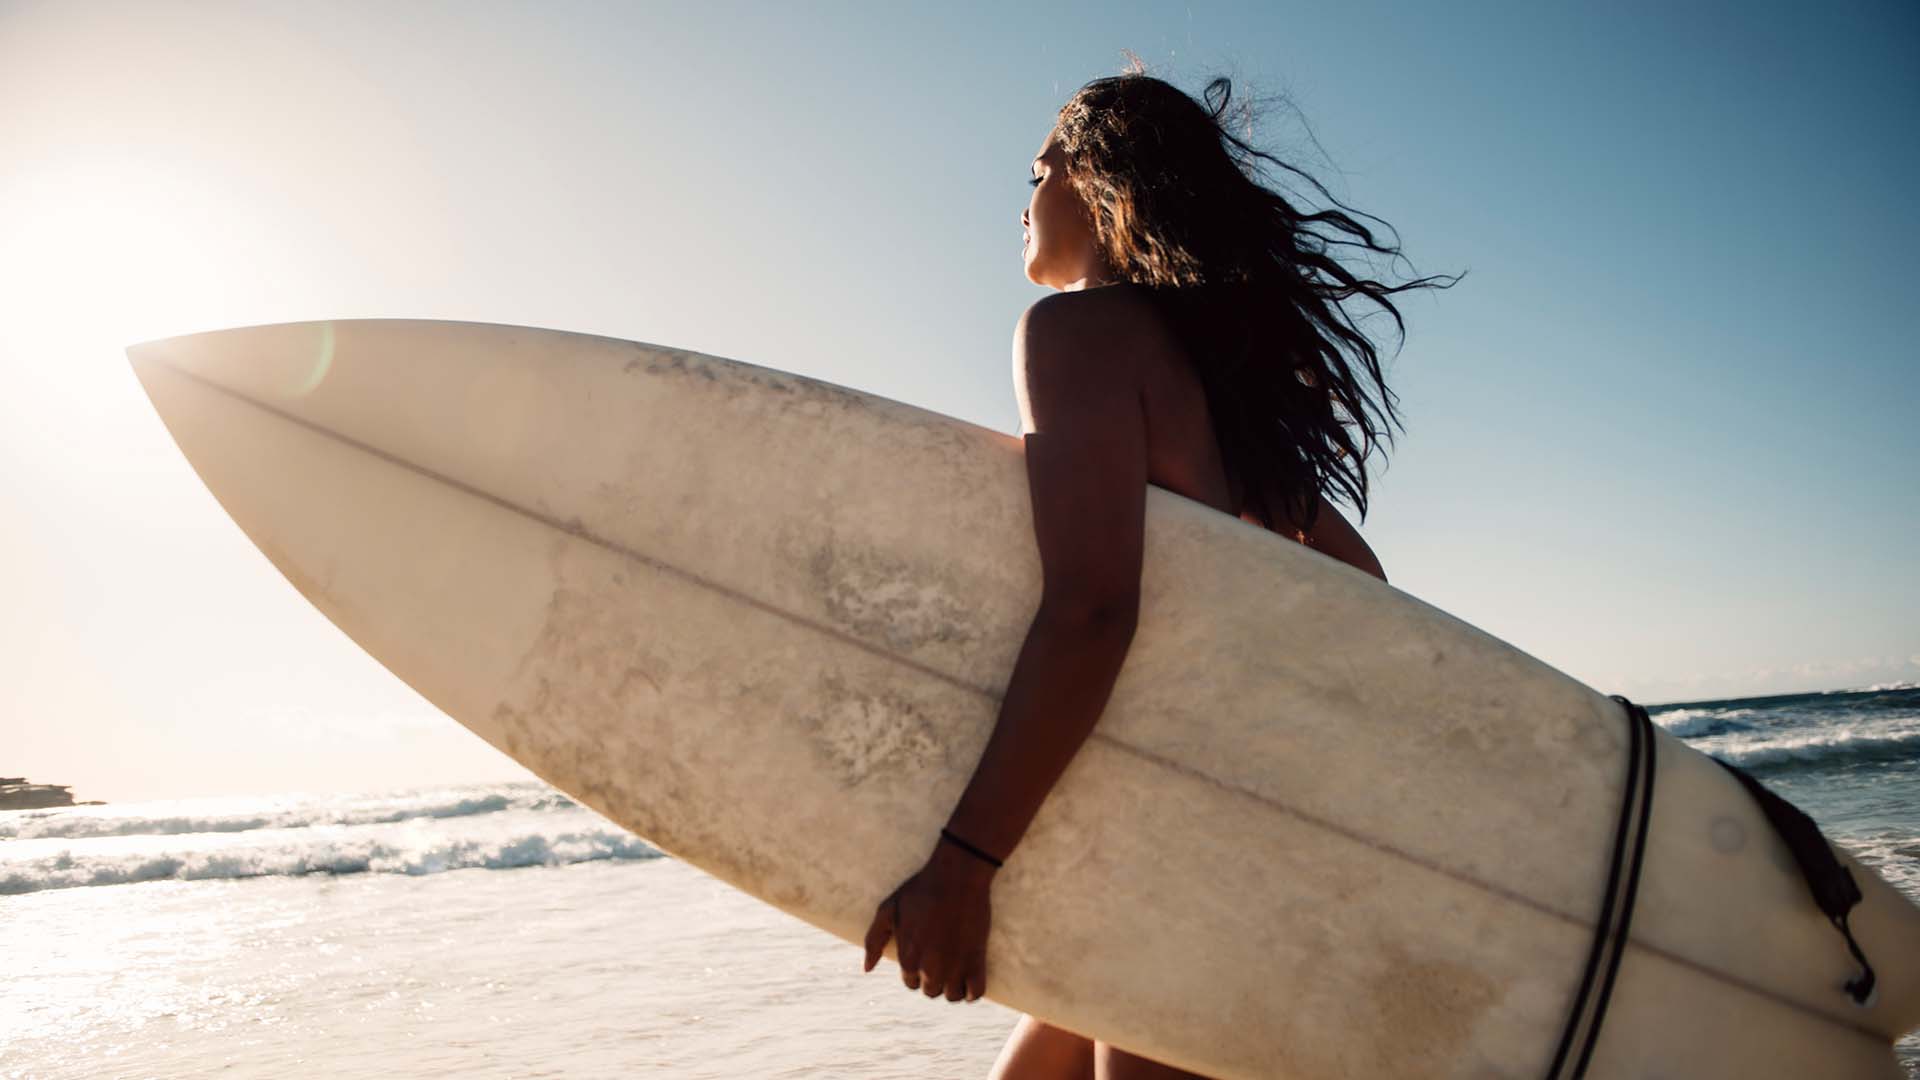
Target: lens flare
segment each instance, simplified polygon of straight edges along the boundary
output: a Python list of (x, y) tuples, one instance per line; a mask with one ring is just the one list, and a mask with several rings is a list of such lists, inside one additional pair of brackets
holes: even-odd
[(326, 377), (332, 365), (335, 351), (335, 324), (329, 321), (319, 324), (318, 338), (314, 350), (302, 376), (293, 380), (287, 391), (292, 397), (303, 397), (317, 388)]

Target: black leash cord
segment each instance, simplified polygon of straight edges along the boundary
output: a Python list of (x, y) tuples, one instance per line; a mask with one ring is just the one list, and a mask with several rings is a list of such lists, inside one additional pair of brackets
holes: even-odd
[(1652, 722), (1645, 710), (1621, 697), (1615, 697), (1627, 708), (1637, 732), (1641, 734), (1645, 753), (1643, 771), (1645, 780), (1630, 871), (1625, 889), (1621, 919), (1613, 951), (1584, 1048), (1575, 1070), (1575, 1078), (1584, 1075), (1599, 1034), (1620, 963), (1629, 940), (1629, 929), (1637, 897), (1651, 814), (1655, 775), (1655, 741)]
[[(1570, 1076), (1577, 1079), (1584, 1076), (1601, 1029), (1618, 968), (1626, 946), (1639, 882), (1652, 806), (1655, 763), (1655, 747), (1651, 720), (1643, 708), (1616, 694), (1611, 698), (1623, 705), (1629, 721), (1630, 733), (1625, 786), (1606, 886), (1590, 952), (1570, 1014), (1553, 1061), (1546, 1074), (1548, 1080), (1559, 1078), (1578, 1031), (1603, 957), (1611, 949), (1582, 1048)], [(1620, 908), (1619, 930), (1611, 933), (1616, 900)], [(1631, 829), (1636, 794), (1640, 795), (1637, 827)], [(1629, 863), (1624, 896), (1620, 892), (1623, 863)], [(1631, 856), (1627, 850), (1630, 831), (1633, 835)]]

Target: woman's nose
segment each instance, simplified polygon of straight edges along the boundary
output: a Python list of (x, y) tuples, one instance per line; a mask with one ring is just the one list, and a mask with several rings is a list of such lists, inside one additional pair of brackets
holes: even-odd
[(1028, 218), (1028, 209), (1022, 209), (1020, 216), (1020, 222), (1023, 228), (1030, 228), (1030, 224)]

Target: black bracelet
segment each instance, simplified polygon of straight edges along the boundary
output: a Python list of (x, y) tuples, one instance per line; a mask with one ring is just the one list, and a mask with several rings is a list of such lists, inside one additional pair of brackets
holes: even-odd
[(1002, 860), (994, 857), (986, 852), (952, 833), (944, 827), (941, 831), (941, 838), (969, 853), (989, 863), (997, 869), (1003, 866)]

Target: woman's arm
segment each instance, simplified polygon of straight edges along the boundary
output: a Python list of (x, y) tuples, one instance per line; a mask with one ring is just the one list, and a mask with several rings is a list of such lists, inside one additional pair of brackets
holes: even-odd
[(994, 732), (948, 823), (952, 833), (1003, 859), (1016, 846), (1055, 783), (1095, 725), (1110, 695), (1132, 639), (1138, 612), (1147, 480), (1146, 426), (1139, 365), (1131, 351), (1142, 338), (1120, 307), (1124, 297), (1057, 294), (1035, 303), (1021, 318), (1013, 340), (1015, 384), (1020, 402), (1034, 527), (1044, 576), (1040, 603), (1011, 676)]
[[(1005, 693), (996, 727), (948, 824), (953, 835), (999, 859), (1010, 853), (1104, 709), (1133, 635), (1138, 609), (1147, 477), (1141, 367), (1131, 351), (1142, 339), (1125, 293), (1103, 288), (1094, 294), (1057, 294), (1037, 302), (1023, 315), (1015, 334), (1014, 365), (1023, 418), (1034, 526), (1043, 570), (1042, 598)], [(881, 902), (866, 935), (865, 970), (872, 971), (889, 939), (895, 940), (904, 986), (953, 1001), (976, 999), (985, 993), (992, 864), (948, 843), (937, 843), (926, 865)]]

